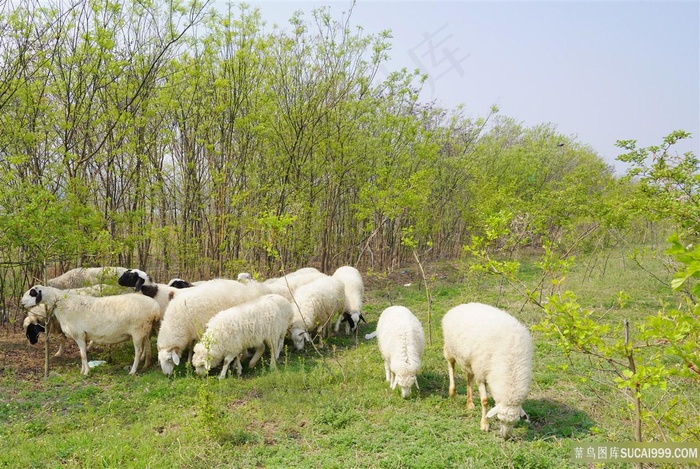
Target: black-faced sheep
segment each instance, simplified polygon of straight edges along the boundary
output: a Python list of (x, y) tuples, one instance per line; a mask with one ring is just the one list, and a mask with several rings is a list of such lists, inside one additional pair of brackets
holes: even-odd
[(135, 374), (142, 357), (147, 367), (150, 360), (150, 345), (149, 336), (154, 324), (160, 316), (160, 310), (157, 303), (152, 299), (140, 294), (132, 293), (120, 295), (100, 297), (73, 294), (48, 286), (36, 285), (25, 293), (20, 302), (26, 308), (31, 308), (44, 303), (48, 311), (52, 311), (66, 336), (72, 338), (80, 348), (81, 362), (81, 372), (86, 376), (89, 372), (87, 353), (87, 342), (92, 341), (99, 344), (116, 344), (132, 338), (135, 351), (135, 358), (129, 374)]
[[(46, 331), (46, 327), (47, 313), (45, 304), (40, 304), (29, 309), (23, 323), (23, 328), (26, 336), (32, 345), (37, 343), (40, 334)], [(59, 339), (59, 348), (53, 357), (60, 357), (63, 351), (66, 338), (58, 322), (55, 318), (49, 321), (49, 334)], [(84, 295), (101, 296), (103, 292), (107, 292), (110, 286), (103, 284), (88, 287), (65, 290), (71, 293)]]
[(159, 284), (153, 281), (151, 277), (145, 272), (138, 269), (128, 269), (118, 278), (118, 284), (127, 287), (133, 287), (136, 292), (141, 293), (152, 298), (159, 304), (163, 315), (169, 303), (180, 290), (180, 289), (163, 284)]

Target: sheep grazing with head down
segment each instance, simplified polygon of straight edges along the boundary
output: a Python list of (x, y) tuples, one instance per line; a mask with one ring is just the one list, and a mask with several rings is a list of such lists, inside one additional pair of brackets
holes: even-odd
[(179, 365), (183, 353), (186, 348), (192, 352), (193, 345), (203, 332), (208, 321), (216, 314), (221, 311), (257, 298), (270, 292), (268, 288), (256, 282), (245, 284), (232, 280), (216, 279), (204, 283), (194, 288), (183, 289), (169, 303), (161, 322), (157, 340), (158, 356), (163, 374), (170, 375), (174, 371), (174, 367)]
[(121, 267), (96, 267), (94, 268), (74, 268), (57, 277), (48, 280), (46, 285), (60, 289), (73, 289), (80, 288), (101, 283), (110, 283), (110, 281), (114, 281), (128, 269)]
[(311, 282), (298, 287), (294, 292), (292, 303), (294, 316), (290, 332), (291, 339), (297, 349), (302, 351), (306, 341), (312, 342), (311, 333), (315, 332), (319, 338), (319, 345), (323, 346), (323, 337), (328, 335), (329, 328), (328, 324), (334, 316), (343, 310), (344, 300), (344, 288), (342, 282), (330, 276), (322, 275)]
[(400, 306), (392, 306), (385, 309), (380, 316), (377, 325), (376, 335), (378, 340), (378, 347), (383, 358), (384, 362), (386, 380), (389, 382), (392, 390), (398, 385), (401, 389), (402, 397), (409, 398), (413, 385), (418, 389), (417, 375), (421, 366), (421, 360), (425, 346), (425, 341), (423, 328), (420, 322), (407, 307)]
[[(510, 438), (515, 424), (522, 418), (528, 418), (521, 405), (527, 397), (532, 377), (533, 343), (528, 329), (510, 314), (491, 306), (478, 303), (470, 303), (457, 306), (448, 311), (443, 318), (442, 325), (444, 340), (443, 352), (448, 364), (449, 381), (449, 396), (456, 395), (454, 372), (455, 363), (459, 365), (467, 375), (467, 409), (473, 408), (472, 391), (472, 380), (476, 380), (479, 388), (482, 410), (480, 428), (484, 431), (488, 431), (489, 427), (488, 419), (496, 416), (500, 422), (500, 434), (505, 439)], [(494, 408), (487, 412), (488, 401), (487, 386), (495, 402)]]
[(356, 331), (360, 321), (367, 323), (361, 312), (364, 293), (364, 286), (361, 274), (357, 269), (351, 266), (342, 266), (333, 273), (333, 277), (343, 282), (345, 295), (344, 306), (344, 311), (338, 317), (334, 330), (338, 333), (341, 323), (346, 323), (346, 335)]
[(291, 323), (293, 315), (290, 302), (282, 296), (275, 294), (269, 294), (225, 310), (218, 313), (210, 319), (200, 341), (195, 345), (192, 363), (197, 374), (204, 375), (224, 361), (219, 379), (225, 378), (230, 364), (235, 362), (238, 375), (241, 376), (242, 372), (240, 357), (248, 348), (255, 348), (256, 352), (247, 366), (253, 368), (264, 352), (266, 344), (270, 352), (270, 367), (275, 368), (279, 354), (283, 346), (284, 338)]
[(65, 335), (73, 339), (80, 349), (81, 361), (81, 372), (86, 376), (89, 372), (87, 353), (87, 341), (91, 340), (100, 344), (114, 344), (123, 342), (131, 338), (134, 346), (135, 355), (130, 374), (135, 374), (142, 358), (148, 367), (150, 360), (150, 345), (149, 336), (154, 324), (160, 316), (159, 305), (152, 299), (140, 294), (132, 293), (120, 295), (100, 297), (74, 294), (48, 286), (36, 285), (25, 293), (20, 302), (26, 308), (31, 308), (44, 303), (48, 310), (52, 310)]

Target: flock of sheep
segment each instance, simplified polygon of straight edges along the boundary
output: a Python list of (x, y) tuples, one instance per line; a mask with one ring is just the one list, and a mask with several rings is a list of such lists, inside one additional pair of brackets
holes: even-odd
[[(345, 324), (345, 334), (355, 332), (360, 321), (366, 322), (361, 314), (364, 290), (361, 274), (354, 267), (342, 266), (329, 276), (313, 268), (303, 268), (281, 277), (258, 282), (248, 274), (240, 274), (237, 280), (219, 279), (190, 283), (181, 279), (173, 279), (167, 284), (156, 283), (144, 271), (117, 267), (74, 269), (47, 282), (47, 286), (35, 285), (24, 294), (20, 303), (29, 310), (23, 326), (31, 343), (36, 343), (38, 334), (53, 325), (53, 333), (73, 339), (80, 349), (81, 372), (87, 376), (90, 369), (87, 357), (88, 341), (103, 344), (114, 344), (132, 339), (135, 357), (129, 373), (134, 374), (142, 362), (149, 367), (151, 356), (151, 336), (157, 335), (158, 358), (163, 374), (170, 375), (183, 360), (185, 351), (197, 374), (204, 375), (221, 366), (219, 378), (225, 378), (230, 365), (234, 365), (239, 376), (242, 372), (242, 360), (249, 358), (248, 367), (254, 367), (267, 348), (270, 355), (270, 367), (274, 369), (286, 337), (300, 350), (317, 338), (321, 347), (334, 320), (335, 333)], [(508, 439), (517, 420), (527, 417), (522, 407), (532, 379), (533, 342), (527, 327), (506, 312), (479, 302), (455, 306), (444, 315), (442, 322), (444, 342), (443, 353), (448, 365), (450, 397), (456, 394), (454, 366), (458, 365), (467, 375), (467, 408), (473, 408), (472, 380), (478, 385), (482, 409), (481, 430), (489, 430), (488, 418), (498, 417), (501, 437)], [(380, 314), (376, 334), (379, 351), (384, 361), (386, 379), (393, 390), (399, 385), (403, 398), (408, 397), (417, 380), (425, 345), (424, 331), (420, 322), (407, 307), (391, 305)], [(99, 296), (107, 286), (102, 283), (109, 276), (116, 277), (120, 286), (133, 288), (135, 292), (109, 296)], [(496, 404), (488, 412), (487, 385)], [(46, 317), (56, 318), (46, 326)], [(62, 351), (62, 342), (56, 355)]]

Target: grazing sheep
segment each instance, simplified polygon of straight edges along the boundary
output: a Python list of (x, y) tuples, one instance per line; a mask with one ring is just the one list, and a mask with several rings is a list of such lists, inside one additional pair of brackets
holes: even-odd
[(292, 304), (294, 316), (290, 332), (291, 339), (297, 349), (302, 350), (306, 341), (311, 342), (310, 332), (317, 332), (321, 347), (323, 343), (323, 336), (329, 334), (326, 326), (331, 319), (343, 309), (344, 301), (344, 287), (342, 282), (332, 277), (323, 275), (310, 282), (295, 289)]
[(361, 312), (364, 293), (364, 286), (361, 274), (357, 269), (351, 266), (342, 266), (334, 272), (333, 277), (343, 281), (345, 294), (344, 311), (339, 315), (334, 329), (337, 334), (343, 321), (346, 325), (346, 335), (356, 331), (360, 320), (367, 323)]
[(167, 307), (170, 302), (181, 289), (162, 284), (155, 283), (146, 272), (136, 269), (128, 269), (119, 277), (118, 282), (119, 286), (133, 287), (137, 293), (141, 293), (157, 301), (161, 309), (161, 313), (164, 313)]
[(306, 267), (290, 273), (282, 277), (269, 279), (263, 282), (273, 293), (276, 293), (286, 298), (291, 301), (294, 295), (294, 291), (301, 286), (311, 282), (317, 278), (326, 277), (326, 275), (312, 267)]
[(36, 285), (25, 293), (21, 300), (22, 305), (29, 309), (43, 303), (50, 311), (53, 307), (54, 314), (66, 336), (72, 338), (80, 349), (82, 374), (87, 375), (89, 371), (87, 356), (87, 341), (91, 340), (101, 344), (113, 344), (132, 339), (135, 351), (135, 358), (129, 374), (135, 374), (142, 357), (147, 368), (150, 361), (150, 345), (149, 336), (154, 324), (160, 316), (160, 310), (157, 303), (152, 299), (140, 294), (132, 293), (120, 295), (100, 297), (74, 294), (48, 286)]
[(192, 354), (192, 347), (203, 332), (208, 321), (218, 312), (254, 299), (271, 292), (268, 288), (256, 282), (245, 284), (232, 280), (216, 279), (204, 283), (199, 286), (182, 290), (175, 296), (166, 309), (161, 322), (157, 340), (158, 356), (162, 371), (167, 375), (172, 374), (175, 366), (179, 365), (184, 350), (188, 349)]
[[(489, 428), (488, 419), (497, 416), (500, 422), (500, 434), (505, 439), (510, 438), (514, 426), (521, 417), (528, 418), (521, 406), (527, 396), (532, 377), (533, 343), (528, 329), (516, 319), (504, 311), (488, 305), (477, 303), (470, 303), (457, 306), (448, 311), (443, 318), (442, 323), (444, 339), (444, 356), (447, 360), (450, 383), (449, 388), (449, 395), (453, 397), (456, 393), (454, 366), (456, 362), (467, 373), (467, 409), (474, 408), (471, 383), (474, 378), (478, 384), (482, 408), (481, 429), (486, 432)], [(488, 397), (486, 388), (487, 384), (496, 404), (487, 414)]]
[(121, 267), (96, 267), (94, 268), (74, 268), (59, 276), (51, 279), (47, 281), (47, 285), (59, 289), (70, 289), (79, 288), (100, 283), (108, 283), (109, 280), (115, 280), (128, 269)]
[(378, 346), (384, 362), (386, 380), (390, 383), (391, 389), (395, 389), (397, 383), (401, 388), (401, 393), (403, 398), (409, 397), (414, 383), (417, 389), (418, 385), (416, 376), (421, 366), (421, 360), (425, 346), (425, 341), (423, 328), (419, 320), (404, 306), (392, 306), (385, 309), (380, 316), (377, 325), (377, 331)]
[[(32, 345), (36, 344), (38, 341), (39, 334), (46, 331), (46, 322), (47, 316), (45, 304), (40, 304), (29, 309), (23, 323), (23, 327), (25, 334)], [(54, 319), (49, 321), (49, 333), (59, 339), (59, 348), (53, 357), (58, 357), (62, 356), (66, 337), (62, 330), (57, 320)], [(83, 288), (65, 290), (71, 293), (85, 295), (100, 296), (108, 286), (104, 284), (101, 284)]]
[(249, 348), (255, 348), (256, 352), (248, 364), (250, 368), (254, 367), (267, 345), (270, 350), (270, 368), (276, 368), (276, 361), (283, 346), (284, 338), (293, 318), (292, 307), (288, 300), (278, 294), (269, 294), (218, 313), (210, 319), (200, 341), (195, 345), (192, 363), (197, 374), (204, 375), (224, 361), (219, 379), (225, 378), (230, 363), (235, 360), (238, 376), (242, 374), (240, 356)]

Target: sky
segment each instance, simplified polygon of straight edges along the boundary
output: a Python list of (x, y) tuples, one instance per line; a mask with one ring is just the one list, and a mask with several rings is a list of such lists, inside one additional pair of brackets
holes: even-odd
[[(492, 105), (497, 105), (501, 115), (510, 117), (528, 127), (546, 123), (554, 124), (558, 132), (590, 146), (621, 175), (627, 166), (614, 159), (622, 152), (613, 144), (620, 139), (637, 139), (638, 147), (661, 144), (665, 136), (677, 129), (689, 131), (694, 137), (675, 146), (675, 151), (700, 153), (700, 1), (690, 0), (673, 2), (627, 1), (454, 1), (358, 0), (352, 11), (351, 26), (361, 26), (368, 35), (389, 29), (393, 35), (391, 59), (379, 73), (402, 68), (419, 69), (429, 75), (420, 98), (450, 109), (463, 103), (467, 115), (474, 118), (487, 115)], [(351, 1), (256, 0), (248, 3), (260, 9), (267, 26), (287, 27), (289, 19), (295, 11), (302, 11), (310, 21), (314, 7), (328, 6), (333, 17), (339, 19), (352, 7)]]

